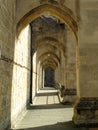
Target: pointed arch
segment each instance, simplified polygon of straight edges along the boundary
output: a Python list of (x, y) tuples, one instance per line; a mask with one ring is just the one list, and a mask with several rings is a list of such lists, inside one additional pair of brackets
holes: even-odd
[(65, 56), (65, 48), (63, 44), (61, 42), (60, 44), (60, 40), (59, 42), (56, 38), (50, 37), (46, 37), (41, 39), (36, 43), (35, 47), (35, 51), (41, 48), (42, 46), (49, 45), (56, 48), (60, 51), (63, 51), (63, 55)]
[(78, 30), (78, 26), (76, 21), (74, 17), (73, 19), (73, 14), (71, 10), (70, 9), (66, 7), (66, 8), (58, 6), (60, 5), (55, 5), (50, 3), (46, 3), (44, 4), (43, 4), (35, 8), (30, 11), (25, 15), (24, 15), (20, 21), (18, 22), (17, 27), (17, 36), (18, 36), (23, 28), (24, 28), (30, 23), (37, 18), (44, 14), (46, 14), (46, 13), (51, 15), (59, 19), (69, 26), (69, 27), (72, 31), (74, 34), (76, 38), (77, 41), (78, 39), (77, 34)]
[(53, 58), (49, 58), (51, 59), (43, 59), (40, 63), (43, 67), (43, 64), (47, 64), (45, 63), (50, 64), (55, 64), (56, 68), (58, 66), (58, 62)]
[(46, 57), (47, 59), (48, 53), (50, 55), (49, 58), (51, 57), (55, 59), (56, 59), (57, 62), (60, 63), (60, 60), (58, 56), (51, 51), (52, 52), (48, 51), (44, 53), (39, 57), (38, 56), (38, 61), (40, 61)]

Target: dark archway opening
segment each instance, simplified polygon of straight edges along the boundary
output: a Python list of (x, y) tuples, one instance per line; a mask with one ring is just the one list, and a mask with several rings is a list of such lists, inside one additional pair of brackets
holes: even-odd
[(54, 78), (55, 80), (54, 75), (54, 70), (50, 67), (49, 67), (45, 69), (44, 72), (44, 87), (54, 87), (54, 82), (55, 84)]

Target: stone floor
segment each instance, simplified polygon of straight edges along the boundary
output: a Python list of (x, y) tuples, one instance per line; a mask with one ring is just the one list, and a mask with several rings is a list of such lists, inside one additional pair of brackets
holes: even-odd
[[(53, 89), (52, 90), (48, 88), (47, 89), (42, 89), (42, 90), (38, 91), (38, 93), (37, 96), (34, 98), (33, 105), (49, 105), (49, 104), (59, 104), (59, 99), (58, 99), (57, 90)], [(48, 90), (47, 90), (48, 89)]]
[(72, 122), (73, 109), (72, 107), (63, 105), (59, 103), (59, 99), (58, 98), (57, 93), (54, 89), (53, 91), (49, 90), (47, 93), (47, 90), (42, 90), (37, 94), (39, 95), (35, 98), (34, 103), (29, 110), (27, 110), (25, 114), (21, 117), (21, 119), (17, 121), (17, 122), (13, 128), (13, 130), (98, 130), (98, 128), (94, 129), (90, 129), (82, 127), (83, 128), (77, 128)]

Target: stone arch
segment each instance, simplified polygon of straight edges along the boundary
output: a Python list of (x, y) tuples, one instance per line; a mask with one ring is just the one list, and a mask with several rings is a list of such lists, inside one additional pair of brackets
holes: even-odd
[(53, 65), (54, 64), (56, 68), (58, 66), (58, 62), (53, 58), (49, 59), (43, 59), (41, 62), (42, 67), (44, 65), (49, 64)]
[(35, 45), (35, 51), (41, 47), (47, 45), (53, 46), (57, 48), (58, 50), (63, 51), (63, 55), (65, 56), (65, 49), (62, 43), (59, 42), (56, 38), (50, 37), (46, 37), (38, 41)]
[(28, 13), (24, 15), (17, 24), (16, 32), (16, 36), (18, 37), (22, 29), (24, 28), (30, 23), (37, 18), (44, 14), (49, 14), (57, 18), (58, 19), (59, 19), (69, 27), (73, 33), (75, 37), (76, 43), (75, 41), (76, 45), (76, 66), (77, 70), (76, 68), (77, 77), (76, 75), (77, 79), (76, 77), (77, 81), (77, 93), (79, 96), (79, 50), (78, 41), (79, 43), (78, 36), (78, 26), (77, 21), (71, 10), (72, 9), (67, 8), (66, 6), (52, 3), (48, 2), (45, 2), (45, 1), (41, 3), (42, 4), (32, 9), (31, 11), (27, 12)]
[(18, 36), (22, 29), (25, 27), (34, 20), (40, 16), (47, 13), (48, 14), (49, 14), (59, 19), (69, 26), (72, 31), (74, 34), (76, 38), (77, 41), (78, 39), (77, 34), (78, 30), (78, 26), (76, 21), (74, 17), (73, 18), (73, 14), (72, 11), (68, 8), (64, 6), (59, 6), (57, 3), (56, 5), (51, 3), (46, 3), (44, 4), (43, 4), (33, 9), (23, 16), (19, 22), (18, 21), (17, 28), (17, 36)]
[(60, 60), (58, 56), (52, 52), (48, 51), (44, 53), (38, 58), (38, 61), (40, 61), (46, 57), (49, 55), (47, 54), (50, 54), (52, 58), (56, 59), (57, 63), (60, 63)]
[(43, 64), (43, 68), (46, 69), (44, 68), (50, 67), (54, 69), (55, 70), (56, 69), (56, 65), (54, 64)]
[(55, 66), (50, 64), (47, 64), (43, 66), (44, 68), (45, 69), (49, 67), (53, 69), (54, 70), (55, 70)]
[(76, 77), (77, 81), (77, 92), (79, 96), (79, 54), (78, 39), (78, 27), (76, 19), (73, 14), (71, 10), (68, 8), (64, 6), (60, 6), (62, 5), (46, 2), (44, 3), (43, 3), (39, 6), (34, 8), (22, 17), (18, 23), (17, 24), (17, 30), (16, 34), (18, 37), (20, 33), (23, 28), (24, 28), (30, 23), (34, 20), (42, 15), (47, 14), (49, 14), (57, 18), (58, 19), (59, 19), (69, 27), (73, 33), (75, 37), (76, 43), (75, 41), (76, 45), (76, 66), (77, 70), (76, 68), (77, 77), (76, 75), (77, 79)]

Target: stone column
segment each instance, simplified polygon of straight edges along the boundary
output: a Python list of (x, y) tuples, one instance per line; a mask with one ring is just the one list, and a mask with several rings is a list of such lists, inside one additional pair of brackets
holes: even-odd
[(98, 2), (91, 1), (87, 1), (83, 0), (80, 2), (81, 10), (80, 9), (81, 19), (79, 27), (79, 51), (80, 69), (79, 80), (80, 84), (81, 85), (77, 86), (79, 91), (78, 96), (76, 103), (74, 107), (74, 115), (73, 120), (75, 123), (76, 124), (81, 125), (98, 124), (98, 59), (98, 37), (98, 11), (97, 9), (98, 7), (94, 5), (98, 5)]
[(65, 90), (63, 92), (63, 103), (66, 104), (73, 104), (75, 102), (76, 96), (76, 42), (74, 37), (73, 36), (71, 31), (67, 29), (66, 34), (66, 43), (65, 41), (66, 47), (66, 59), (65, 63), (66, 61), (66, 67), (65, 65), (66, 71), (66, 75), (65, 77), (66, 81)]
[(36, 94), (36, 90), (37, 80), (37, 68), (36, 59), (37, 53), (35, 52), (32, 58), (33, 58), (33, 70), (32, 83), (33, 83), (32, 86), (33, 84), (32, 88), (33, 86), (32, 91), (32, 101), (33, 99), (34, 98)]
[(66, 74), (65, 69), (65, 58), (63, 52), (61, 52), (61, 60), (60, 73), (61, 80), (59, 81), (61, 81), (61, 85), (65, 86), (66, 85), (65, 82), (65, 78)]

